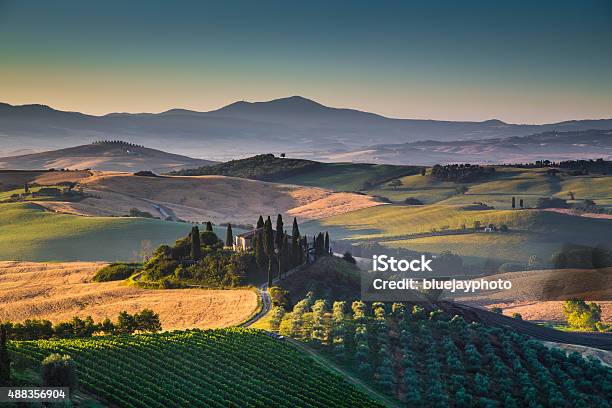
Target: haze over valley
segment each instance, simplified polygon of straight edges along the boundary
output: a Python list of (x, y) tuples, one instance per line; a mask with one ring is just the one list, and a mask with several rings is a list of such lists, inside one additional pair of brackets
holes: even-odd
[[(59, 111), (45, 105), (20, 105), (0, 104), (0, 154), (6, 156), (21, 155), (71, 147), (100, 140), (121, 140), (193, 158), (222, 161), (269, 152), (326, 161), (352, 161), (424, 165), (438, 163), (475, 160), (495, 163), (517, 160), (521, 155), (540, 152), (532, 146), (541, 146), (541, 151), (553, 155), (547, 159), (609, 157), (611, 146), (612, 119), (583, 120), (537, 125), (505, 123), (501, 121), (465, 122), (389, 118), (372, 113), (349, 109), (328, 107), (298, 95), (265, 102), (237, 102), (213, 111), (200, 112), (183, 109), (173, 109), (160, 113), (114, 113), (102, 116)], [(55, 162), (47, 157), (26, 156), (17, 160), (0, 159), (0, 163), (15, 168), (34, 168), (38, 166), (76, 167), (81, 166), (107, 170), (111, 168), (96, 160), (68, 160)], [(180, 167), (184, 164), (175, 159), (165, 163), (157, 163), (154, 168)], [(66, 151), (67, 156), (79, 156), (73, 151)], [(545, 145), (540, 141), (547, 134)]]

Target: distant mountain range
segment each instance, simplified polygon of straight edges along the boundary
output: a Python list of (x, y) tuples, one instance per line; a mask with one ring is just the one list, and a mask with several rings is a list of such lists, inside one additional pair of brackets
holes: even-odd
[(0, 158), (0, 169), (18, 169), (22, 170), (43, 169), (60, 169), (64, 168), (71, 169), (86, 169), (110, 171), (120, 171), (135, 172), (143, 170), (150, 170), (159, 173), (210, 165), (216, 162), (187, 157), (141, 146), (122, 142), (99, 142), (97, 143), (32, 154)]
[(0, 154), (21, 153), (68, 147), (103, 139), (124, 140), (186, 155), (221, 160), (268, 152), (277, 153), (284, 152), (291, 156), (318, 159), (331, 158), (365, 150), (372, 146), (405, 145), (429, 140), (451, 142), (518, 137), (547, 132), (578, 132), (593, 129), (603, 130), (612, 129), (612, 119), (570, 121), (540, 125), (508, 124), (498, 120), (479, 122), (462, 122), (389, 118), (359, 110), (332, 108), (299, 96), (295, 96), (264, 102), (236, 102), (217, 110), (206, 112), (175, 109), (156, 114), (148, 113), (135, 114), (115, 113), (102, 116), (95, 116), (74, 112), (59, 111), (43, 105), (28, 105), (16, 106), (0, 103)]
[(603, 158), (607, 160), (612, 160), (612, 130), (587, 130), (563, 132), (550, 131), (532, 135), (478, 140), (454, 141), (423, 141), (400, 144), (383, 144), (371, 146), (359, 151), (331, 155), (326, 159), (336, 161), (365, 161), (375, 163), (400, 164), (411, 163), (426, 165), (461, 162), (480, 163), (523, 163), (546, 159), (556, 161), (590, 158)]

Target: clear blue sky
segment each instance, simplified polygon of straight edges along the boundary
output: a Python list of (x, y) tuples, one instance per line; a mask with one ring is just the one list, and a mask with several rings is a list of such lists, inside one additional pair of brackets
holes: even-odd
[(92, 113), (158, 111), (179, 107), (207, 111), (238, 100), (265, 100), (298, 94), (328, 105), (362, 109), (394, 117), (475, 120), (495, 118), (517, 123), (541, 123), (568, 119), (612, 117), (612, 1), (330, 1), (222, 1), (212, 2), (96, 1), (0, 1), (0, 101), (11, 103), (45, 103), (57, 108)]

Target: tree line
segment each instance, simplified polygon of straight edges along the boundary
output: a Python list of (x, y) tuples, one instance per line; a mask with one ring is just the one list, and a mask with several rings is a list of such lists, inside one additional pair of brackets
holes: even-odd
[(75, 316), (71, 320), (54, 324), (50, 320), (27, 319), (22, 323), (4, 322), (0, 324), (8, 340), (36, 340), (58, 338), (84, 338), (96, 335), (109, 335), (132, 334), (136, 332), (160, 332), (162, 328), (158, 314), (149, 309), (145, 309), (132, 315), (126, 311), (120, 312), (115, 323), (108, 318), (96, 323), (90, 315), (83, 319)]
[(470, 182), (489, 177), (495, 173), (495, 167), (485, 167), (478, 165), (473, 165), (468, 163), (466, 164), (461, 164), (441, 165), (437, 164), (432, 167), (431, 172), (431, 176), (442, 181), (465, 182)]

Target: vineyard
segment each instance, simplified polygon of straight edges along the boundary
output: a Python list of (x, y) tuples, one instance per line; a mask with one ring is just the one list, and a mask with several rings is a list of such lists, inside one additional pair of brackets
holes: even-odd
[(276, 340), (259, 331), (237, 328), (211, 330), (194, 330), (127, 336), (113, 336), (83, 339), (12, 342), (8, 347), (13, 353), (36, 364), (51, 353), (69, 354), (76, 362), (80, 386), (88, 391), (120, 407), (253, 407), (257, 406), (300, 407), (332, 406), (337, 407), (375, 407), (380, 405), (357, 390), (338, 375), (320, 366), (308, 356), (282, 341)]
[(612, 400), (612, 370), (594, 359), (584, 359), (577, 353), (568, 354), (558, 349), (549, 349), (539, 342), (511, 331), (467, 322), (459, 316), (450, 317), (439, 311), (434, 311), (427, 315), (423, 309), (417, 306), (409, 308), (402, 304), (374, 303), (371, 308), (359, 300), (351, 304), (335, 301), (331, 306), (325, 300), (315, 300), (307, 297), (296, 304), (291, 313), (285, 313), (279, 308), (274, 308), (270, 314), (270, 329), (306, 342), (377, 388), (408, 406), (443, 407), (609, 407)]

